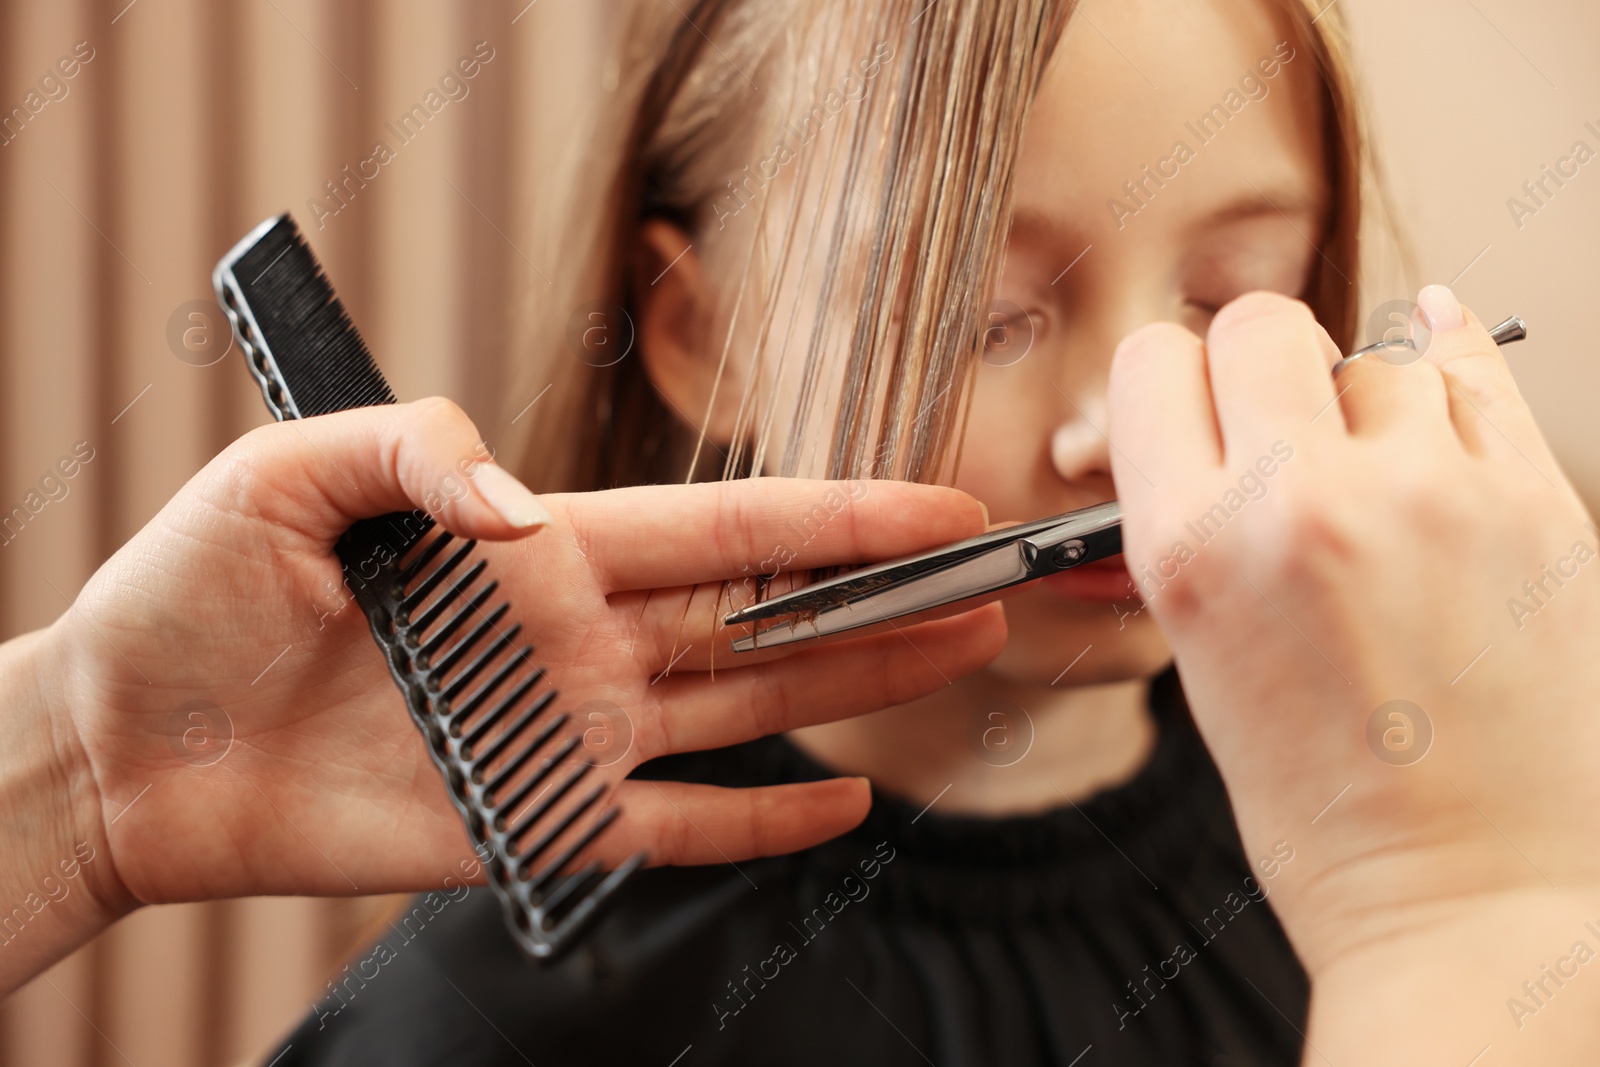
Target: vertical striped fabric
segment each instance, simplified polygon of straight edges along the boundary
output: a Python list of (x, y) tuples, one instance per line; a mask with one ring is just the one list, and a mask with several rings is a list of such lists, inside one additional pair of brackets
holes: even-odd
[[(575, 99), (598, 98), (598, 49), (617, 12), (593, 0), (465, 0), (449, 4), (363, 0), (91, 0), (49, 3), (0, 2), (0, 119), (19, 106), (28, 117), (0, 125), (0, 485), (8, 512), (58, 459), (86, 440), (95, 458), (0, 551), (0, 636), (50, 623), (93, 570), (223, 445), (267, 415), (235, 352), (210, 367), (183, 305), (210, 300), (210, 266), (257, 221), (288, 208), (296, 214), (400, 396), (451, 395), (467, 408), (490, 439), (525, 403), (503, 393), (511, 313), (545, 249), (527, 237), (548, 216), (551, 192), (531, 133), (581, 144)], [(308, 1008), (324, 981), (383, 916), (386, 900), (263, 899), (143, 910), (0, 1005), (0, 1064), (209, 1066), (253, 1061)], [(406, 141), (393, 130), (431, 90), (448, 102)], [(472, 79), (440, 89), (441, 76), (475, 49), (491, 57)], [(88, 58), (71, 77), (38, 85), (75, 47)], [(372, 180), (358, 180), (380, 139), (394, 151)], [(167, 339), (175, 315), (183, 359)], [(344, 203), (329, 197), (326, 182), (340, 182)]]

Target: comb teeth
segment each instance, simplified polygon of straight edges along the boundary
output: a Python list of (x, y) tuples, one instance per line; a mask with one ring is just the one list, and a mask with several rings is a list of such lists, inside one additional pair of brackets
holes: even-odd
[[(457, 542), (421, 511), (358, 521), (340, 540), (338, 550), (348, 582), (475, 843), (487, 847), (489, 884), (502, 903), (510, 930), (525, 952), (548, 959), (570, 947), (646, 856), (639, 854), (609, 874), (593, 864), (576, 873), (562, 873), (620, 814), (616, 807), (595, 809), (608, 789), (603, 783), (572, 800), (593, 765), (577, 759), (581, 736), (568, 730), (569, 716), (551, 709), (557, 695), (516, 624), (505, 624), (512, 605), (494, 601), (499, 583), (487, 577), (487, 562), (473, 557), (475, 542)], [(286, 214), (261, 224), (219, 263), (213, 277), (218, 297), (269, 407), (280, 421), (396, 401), (298, 228)]]
[[(409, 675), (426, 679), (422, 690), (430, 712), (420, 723), (476, 838), (492, 849), (492, 879), (528, 917), (528, 932), (552, 930), (588, 921), (600, 899), (610, 896), (643, 857), (606, 876), (592, 870), (561, 878), (562, 869), (616, 817), (616, 809), (601, 810), (593, 823), (557, 854), (551, 853), (593, 810), (607, 791), (603, 784), (572, 800), (593, 766), (578, 759), (582, 736), (567, 730), (569, 716), (551, 710), (557, 695), (516, 625), (503, 625), (511, 605), (492, 602), (498, 584), (485, 578), (483, 561), (467, 566), (476, 542), (457, 543), (448, 551), (449, 533), (439, 531), (393, 568), (408, 579), (389, 590), (394, 644), (411, 661)], [(469, 696), (456, 699), (476, 682)]]
[(279, 417), (305, 417), (392, 402), (396, 399), (295, 223), (286, 213), (259, 228), (217, 268), (220, 275), (226, 266), (230, 284), (222, 300), (225, 311), (249, 310), (245, 320), (253, 329), (241, 330), (240, 340), (254, 364), (257, 353), (276, 368), (278, 383), (288, 399)]

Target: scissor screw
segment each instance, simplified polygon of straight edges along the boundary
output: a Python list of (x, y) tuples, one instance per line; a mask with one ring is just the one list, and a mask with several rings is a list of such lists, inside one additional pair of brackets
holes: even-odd
[(1074, 539), (1063, 543), (1055, 549), (1056, 563), (1061, 564), (1075, 563), (1084, 556), (1085, 550), (1084, 541)]

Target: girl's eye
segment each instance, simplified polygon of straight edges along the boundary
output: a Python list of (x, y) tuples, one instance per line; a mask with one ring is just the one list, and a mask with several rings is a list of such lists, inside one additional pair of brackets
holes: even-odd
[(1040, 317), (1008, 301), (998, 299), (989, 311), (983, 337), (984, 363), (995, 366), (1006, 366), (1018, 362), (1032, 347), (1038, 331), (1037, 327)]

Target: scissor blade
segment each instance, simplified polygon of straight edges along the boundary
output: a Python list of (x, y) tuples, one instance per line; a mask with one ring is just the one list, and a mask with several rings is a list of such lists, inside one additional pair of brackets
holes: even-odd
[(1121, 518), (1116, 502), (1111, 502), (1000, 529), (928, 551), (865, 567), (742, 608), (728, 614), (723, 621), (728, 626), (798, 613), (824, 610), (902, 582), (919, 581), (949, 567), (1043, 532), (1076, 529), (1080, 524), (1096, 529)]
[(804, 615), (734, 641), (731, 646), (735, 653), (787, 644), (877, 624), (1014, 585), (1035, 577), (1024, 558), (1020, 542), (1001, 545), (985, 553), (919, 577), (916, 581), (899, 583), (875, 592)]

